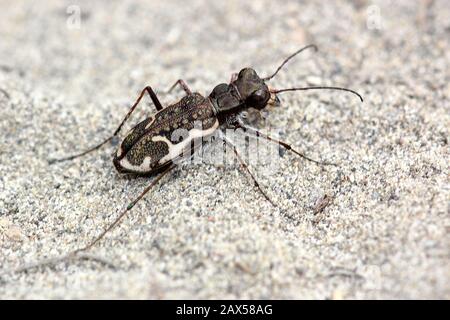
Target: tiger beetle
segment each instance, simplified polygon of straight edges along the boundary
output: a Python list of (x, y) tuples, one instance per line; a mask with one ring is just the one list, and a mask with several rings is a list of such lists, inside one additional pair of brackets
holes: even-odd
[[(186, 154), (186, 150), (194, 153), (193, 140), (207, 137), (220, 130), (227, 128), (247, 130), (264, 139), (277, 143), (286, 149), (309, 161), (319, 164), (327, 164), (312, 159), (292, 148), (289, 144), (278, 140), (251, 127), (246, 124), (242, 115), (244, 111), (250, 108), (261, 110), (270, 104), (280, 104), (277, 95), (284, 92), (319, 89), (328, 89), (345, 91), (355, 94), (363, 101), (362, 96), (353, 90), (340, 87), (320, 86), (279, 89), (269, 88), (266, 83), (274, 77), (288, 61), (301, 52), (309, 48), (317, 50), (316, 45), (308, 45), (288, 56), (272, 75), (262, 78), (251, 68), (244, 68), (237, 74), (232, 75), (230, 83), (222, 83), (216, 86), (207, 97), (192, 91), (181, 78), (167, 92), (171, 92), (178, 84), (184, 91), (186, 96), (176, 103), (163, 107), (151, 86), (145, 87), (118, 127), (112, 135), (99, 144), (83, 152), (66, 158), (51, 160), (51, 163), (75, 159), (98, 149), (117, 136), (126, 122), (134, 111), (147, 91), (158, 112), (136, 125), (126, 136), (114, 156), (113, 163), (119, 173), (132, 173), (140, 175), (154, 175), (159, 174), (119, 215), (103, 232), (87, 245), (73, 252), (73, 254), (89, 249), (102, 239), (106, 233), (116, 226), (123, 216), (170, 171), (176, 167), (176, 160)], [(274, 204), (262, 189), (246, 163), (240, 155), (235, 145), (223, 134), (218, 134), (224, 143), (232, 149), (241, 166), (251, 177), (256, 187), (267, 200)], [(171, 135), (177, 129), (185, 129), (190, 134), (180, 141), (171, 141)], [(194, 122), (201, 121), (201, 130), (194, 126)]]

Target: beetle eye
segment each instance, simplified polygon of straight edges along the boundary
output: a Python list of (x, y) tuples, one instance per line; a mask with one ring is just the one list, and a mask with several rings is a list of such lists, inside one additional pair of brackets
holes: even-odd
[(255, 91), (252, 95), (256, 97), (254, 98), (261, 99), (263, 100), (264, 99), (266, 94), (265, 95), (265, 90), (260, 89), (260, 90)]
[(262, 89), (260, 89), (254, 92), (248, 97), (247, 102), (250, 106), (257, 108), (263, 108), (265, 105), (269, 97), (269, 95), (267, 91)]
[(261, 89), (256, 91), (251, 95), (252, 99), (252, 100), (263, 103), (264, 101), (265, 103), (267, 92), (264, 90)]

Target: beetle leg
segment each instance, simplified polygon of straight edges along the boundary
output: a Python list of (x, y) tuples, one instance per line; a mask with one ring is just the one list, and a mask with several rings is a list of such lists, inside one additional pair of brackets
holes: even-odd
[(299, 152), (294, 149), (288, 144), (280, 140), (273, 138), (270, 136), (261, 132), (258, 130), (249, 126), (245, 125), (242, 120), (238, 119), (236, 124), (235, 122), (235, 126), (238, 128), (247, 129), (245, 130), (253, 131), (256, 135), (261, 137), (269, 141), (271, 141), (280, 144), (284, 149), (289, 150), (308, 161), (315, 163), (319, 165), (330, 165), (337, 166), (337, 164), (328, 162), (323, 162), (309, 158), (309, 157)]
[(249, 174), (253, 181), (255, 185), (267, 201), (271, 203), (274, 207), (278, 207), (275, 204), (264, 191), (255, 177), (250, 170), (248, 164), (243, 160), (238, 151), (235, 145), (224, 135), (220, 135), (221, 139), (229, 146), (233, 149), (234, 153), (240, 164), (243, 169)]
[(53, 159), (49, 160), (50, 165), (51, 164), (56, 162), (60, 162), (74, 159), (80, 157), (98, 149), (108, 142), (112, 140), (120, 131), (125, 123), (130, 117), (133, 112), (136, 108), (146, 92), (148, 93), (154, 104), (158, 112), (163, 109), (163, 108), (156, 95), (152, 88), (150, 86), (146, 86), (141, 92), (139, 96), (133, 105), (129, 110), (127, 114), (121, 123), (111, 136), (104, 140), (104, 141), (93, 147), (92, 147), (85, 151), (68, 157), (57, 159)]
[(238, 76), (238, 73), (232, 73), (231, 77), (230, 82), (231, 83), (237, 80)]
[(149, 191), (170, 171), (177, 166), (172, 164), (167, 167), (160, 175), (156, 177), (148, 187), (135, 199), (129, 204), (125, 210), (121, 212), (119, 216), (115, 219), (113, 223), (108, 226), (101, 234), (92, 241), (85, 246), (80, 248), (61, 256), (44, 260), (36, 263), (27, 264), (13, 270), (8, 270), (0, 272), (0, 275), (7, 274), (11, 272), (17, 273), (27, 271), (31, 269), (52, 265), (62, 262), (66, 261), (71, 261), (75, 259), (88, 259), (97, 261), (114, 268), (117, 268), (114, 264), (102, 258), (84, 253), (81, 252), (86, 251), (91, 248), (96, 244), (112, 229), (117, 225), (120, 221), (133, 207), (137, 202), (143, 198), (145, 194)]
[[(163, 107), (160, 102), (156, 95), (156, 94), (150, 86), (148, 86), (142, 91), (147, 91), (151, 98), (157, 110), (157, 111), (161, 111), (163, 108)], [(142, 97), (143, 93), (141, 91), (141, 94), (136, 103), (137, 105)]]
[(125, 210), (122, 211), (119, 215), (103, 232), (87, 245), (74, 251), (73, 254), (76, 254), (80, 252), (88, 250), (101, 240), (107, 233), (117, 225), (120, 221), (136, 204), (139, 201), (169, 172), (177, 166), (172, 164), (170, 165), (155, 178), (148, 187), (145, 188), (139, 196), (129, 203)]
[(192, 92), (186, 83), (183, 79), (179, 79), (174, 83), (166, 93), (170, 93), (177, 85), (181, 86), (185, 93), (189, 95), (193, 93)]

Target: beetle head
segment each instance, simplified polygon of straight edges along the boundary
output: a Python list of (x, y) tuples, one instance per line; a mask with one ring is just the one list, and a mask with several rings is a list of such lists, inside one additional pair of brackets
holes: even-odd
[(255, 70), (251, 68), (244, 68), (239, 72), (238, 77), (233, 83), (239, 93), (242, 102), (243, 102), (249, 107), (257, 109), (263, 109), (267, 104), (271, 96), (268, 86), (264, 82), (257, 74)]
[(274, 94), (272, 95), (264, 80), (260, 78), (254, 69), (250, 68), (244, 68), (239, 73), (236, 79), (229, 84), (222, 83), (216, 86), (211, 93), (210, 96), (215, 103), (219, 112), (233, 112), (249, 108), (253, 108), (261, 110), (267, 106), (267, 104), (271, 102), (271, 98), (273, 98), (273, 102), (277, 102), (278, 100)]
[(277, 95), (283, 92), (294, 91), (299, 91), (319, 89), (325, 89), (338, 90), (350, 92), (356, 95), (363, 101), (362, 96), (356, 92), (347, 88), (326, 86), (306, 87), (298, 87), (283, 89), (269, 89), (266, 82), (271, 80), (282, 68), (288, 61), (303, 51), (310, 48), (317, 50), (316, 45), (309, 45), (304, 47), (287, 57), (272, 75), (262, 78), (261, 79), (253, 68), (244, 68), (239, 73), (237, 79), (228, 84), (222, 83), (215, 87), (211, 93), (210, 97), (214, 104), (218, 113), (238, 112), (248, 108), (254, 108), (260, 110), (264, 108), (269, 104), (279, 105), (279, 101)]

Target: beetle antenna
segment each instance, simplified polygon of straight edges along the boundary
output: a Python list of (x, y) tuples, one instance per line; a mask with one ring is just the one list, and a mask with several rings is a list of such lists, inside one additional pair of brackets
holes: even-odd
[(272, 75), (264, 78), (262, 78), (262, 80), (267, 81), (273, 78), (281, 69), (288, 61), (303, 51), (307, 49), (312, 48), (317, 52), (318, 50), (317, 46), (313, 44), (310, 44), (298, 50), (294, 53), (287, 57)]
[(289, 91), (300, 91), (309, 90), (324, 89), (337, 90), (349, 92), (359, 97), (359, 98), (363, 103), (363, 98), (360, 94), (353, 90), (341, 87), (325, 86), (315, 86), (313, 87), (301, 87), (295, 88), (279, 89), (270, 90), (270, 92), (276, 94)]

